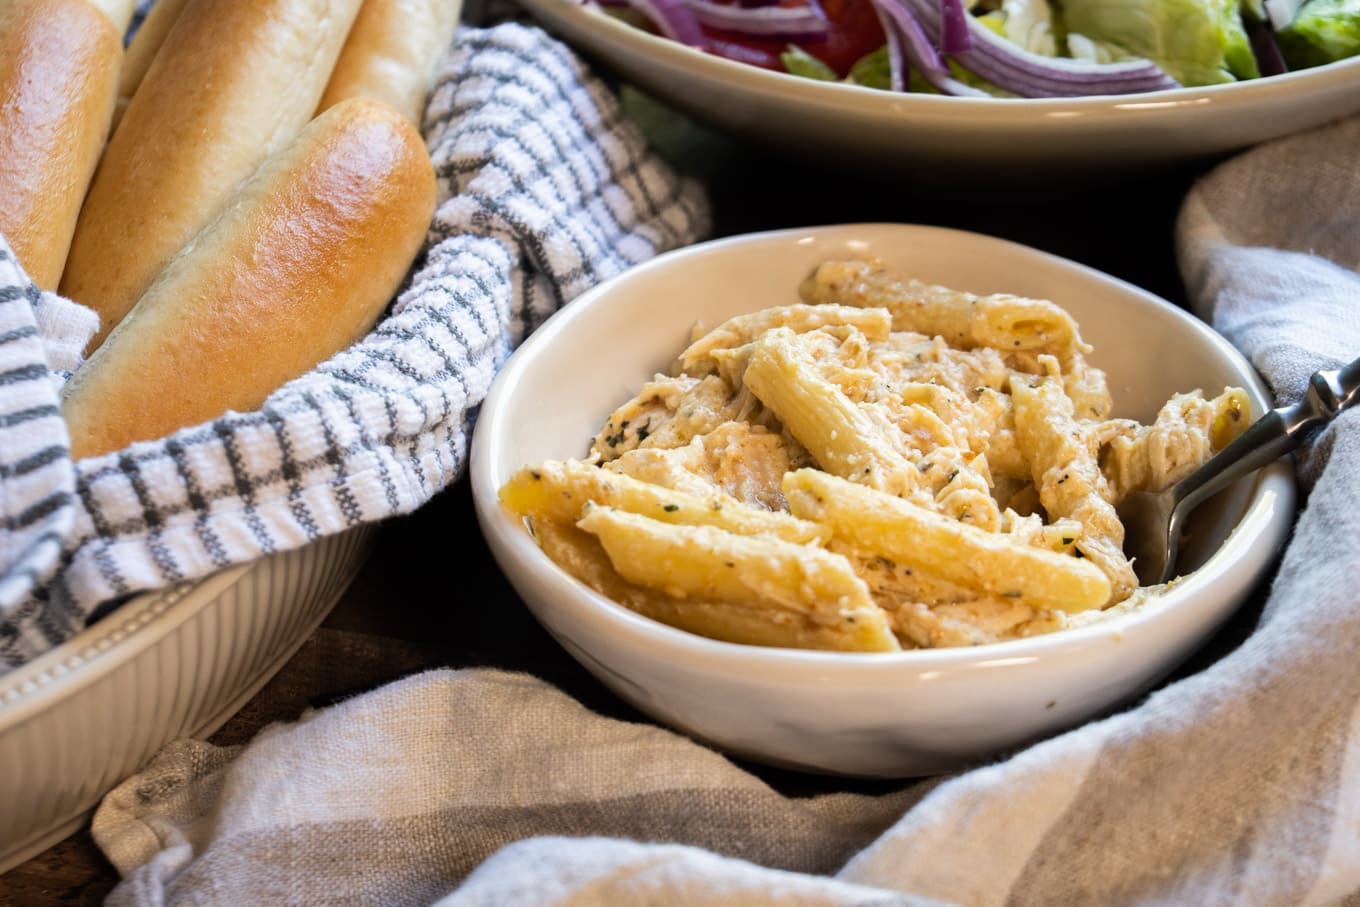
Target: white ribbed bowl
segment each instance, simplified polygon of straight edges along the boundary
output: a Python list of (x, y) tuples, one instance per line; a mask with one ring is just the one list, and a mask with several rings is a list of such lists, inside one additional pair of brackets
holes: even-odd
[(178, 738), (209, 736), (235, 714), (290, 658), (338, 601), (372, 548), (373, 527), (362, 527), (302, 548), (280, 553), (160, 592), (140, 595), (62, 646), (0, 678), (0, 874), (76, 832), (106, 792), (136, 770), (164, 745)]

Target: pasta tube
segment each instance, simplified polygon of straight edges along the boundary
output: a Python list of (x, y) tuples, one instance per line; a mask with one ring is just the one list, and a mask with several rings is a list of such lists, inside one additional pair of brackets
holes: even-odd
[(963, 348), (983, 346), (1009, 351), (1019, 350), (1052, 352), (1064, 358), (1072, 350), (1087, 352), (1091, 349), (1080, 339), (1074, 319), (1054, 303), (1006, 294), (982, 296), (899, 276), (875, 262), (850, 260), (824, 262), (800, 287), (800, 296), (807, 302), (886, 308), (892, 315), (892, 329), (943, 337), (952, 346)]
[(781, 420), (787, 430), (806, 448), (822, 470), (897, 494), (907, 494), (918, 486), (915, 468), (888, 440), (887, 429), (864, 408), (857, 405), (817, 373), (815, 367), (798, 355), (796, 336), (785, 327), (768, 331), (753, 347), (743, 378), (748, 389)]
[(561, 522), (576, 522), (590, 502), (677, 525), (711, 526), (742, 535), (768, 534), (789, 542), (820, 544), (829, 533), (814, 523), (795, 518), (787, 513), (759, 509), (726, 495), (718, 494), (703, 497), (654, 484), (576, 460), (559, 460), (519, 469), (500, 489), (499, 496), (502, 503), (523, 516), (542, 516)]
[(543, 520), (534, 523), (535, 536), (544, 552), (566, 571), (602, 595), (643, 616), (701, 636), (734, 643), (789, 648), (859, 652), (895, 651), (901, 648), (881, 611), (862, 620), (854, 613), (832, 624), (815, 621), (806, 615), (753, 602), (742, 604), (673, 597), (655, 589), (631, 583), (617, 574), (599, 539), (576, 527)]
[(629, 582), (661, 591), (672, 597), (785, 609), (827, 626), (861, 625), (864, 637), (878, 640), (871, 648), (885, 651), (897, 647), (885, 612), (872, 599), (866, 585), (845, 557), (816, 547), (794, 544), (766, 537), (740, 536), (711, 527), (679, 527), (605, 507), (591, 506), (576, 526), (598, 537), (617, 573)]
[(1131, 565), (1122, 550), (1124, 530), (1113, 505), (1108, 485), (1073, 416), (1072, 403), (1056, 378), (1041, 379), (1032, 385), (1022, 377), (1011, 380), (1017, 437), (1031, 466), (1032, 478), (1042, 504), (1051, 519), (1069, 517), (1082, 523), (1084, 530), (1076, 549), (1104, 572), (1111, 584), (1111, 603), (1125, 600), (1139, 585)]
[(886, 310), (834, 305), (791, 305), (764, 309), (756, 312), (733, 317), (695, 339), (679, 358), (679, 370), (691, 375), (715, 371), (718, 365), (711, 357), (715, 350), (736, 348), (751, 342), (767, 331), (780, 326), (801, 333), (830, 325), (851, 325), (872, 341), (886, 341), (891, 328), (891, 316)]
[(1098, 568), (1075, 558), (1040, 548), (1020, 545), (1005, 535), (976, 528), (895, 497), (810, 469), (802, 469), (786, 474), (784, 488), (793, 514), (802, 518), (829, 524), (834, 537), (853, 546), (985, 594), (1001, 596), (1032, 607), (1077, 611), (1103, 606), (1110, 596), (1110, 582)]
[(1249, 424), (1250, 402), (1243, 389), (1228, 388), (1216, 398), (1206, 400), (1200, 391), (1174, 395), (1160, 410), (1153, 424), (1146, 426), (1123, 420), (1104, 423), (1096, 430), (1100, 441), (1099, 465), (1112, 490), (1112, 498), (1116, 503), (1129, 494), (1142, 491), (1159, 491), (1176, 483), (1241, 434)]

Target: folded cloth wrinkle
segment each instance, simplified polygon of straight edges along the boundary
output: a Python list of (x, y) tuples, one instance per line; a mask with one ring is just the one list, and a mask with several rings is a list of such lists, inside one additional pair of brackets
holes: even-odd
[(837, 792), (790, 800), (706, 747), (660, 728), (600, 716), (542, 681), (525, 674), (484, 668), (427, 671), (262, 732), (237, 754), (187, 740), (168, 747), (142, 772), (106, 795), (92, 826), (97, 842), (125, 878), (108, 903), (148, 904), (137, 891), (156, 891), (167, 903), (210, 890), (215, 903), (271, 903), (293, 889), (309, 903), (423, 904), (433, 901), (502, 846), (531, 836), (554, 835), (574, 840), (602, 837), (684, 843), (743, 862), (822, 876), (870, 840), (917, 795), (910, 791), (877, 797)]
[(612, 838), (581, 839), (540, 837), (507, 846), (478, 867), (459, 889), (436, 902), (436, 907), (500, 907), (507, 904), (636, 905), (682, 904), (686, 907), (742, 907), (754, 903), (776, 903), (784, 907), (930, 907), (940, 902), (803, 874), (774, 871), (753, 872), (749, 863), (723, 858), (703, 849), (678, 845), (645, 845)]
[[(1360, 210), (1360, 181), (1356, 180), (1353, 157), (1342, 154), (1331, 157), (1318, 156), (1318, 149), (1338, 150), (1360, 144), (1360, 119), (1351, 118), (1260, 146), (1221, 164), (1212, 178), (1200, 182), (1178, 225), (1178, 250), (1187, 280), (1203, 266), (1210, 264), (1209, 246), (1227, 244), (1245, 249), (1272, 249), (1315, 256), (1351, 271), (1360, 270), (1360, 238), (1355, 231), (1355, 211)], [(1200, 288), (1190, 287), (1191, 300), (1203, 314), (1212, 311), (1219, 302)]]
[[(1308, 495), (1254, 631), (1232, 651), (1121, 711), (972, 770), (872, 794), (841, 790), (802, 798), (782, 795), (736, 764), (679, 734), (595, 714), (539, 678), (489, 668), (427, 671), (270, 728), (236, 752), (179, 742), (105, 798), (93, 820), (94, 838), (124, 876), (109, 905), (270, 903), (495, 905), (738, 904), (747, 905), (1172, 905), (1306, 907), (1360, 902), (1360, 673), (1354, 670), (1360, 619), (1360, 417), (1351, 411), (1336, 420), (1297, 456)], [(1247, 355), (1283, 402), (1296, 399), (1310, 373), (1360, 355), (1360, 321), (1354, 310), (1360, 260), (1360, 173), (1351, 166), (1360, 117), (1243, 152), (1195, 182), (1181, 209), (1175, 240), (1190, 304)], [(517, 282), (508, 330), (520, 338), (556, 303), (596, 279), (586, 261), (610, 232), (570, 229), (559, 246), (517, 245), (517, 231), (558, 215), (549, 194), (547, 214), (512, 204), (482, 206), (467, 217), (485, 228), (480, 256), (524, 256), (538, 276)], [(528, 185), (524, 173), (493, 158), (510, 134), (518, 147), (538, 147), (532, 129), (470, 114), (478, 123), (443, 174), (459, 192), (492, 194)], [(532, 103), (534, 81), (519, 73), (520, 51), (495, 47), (477, 77), (464, 80), (468, 104)], [(560, 192), (594, 165), (584, 160), (546, 182)], [(684, 218), (649, 218), (651, 230), (684, 229)]]
[[(62, 436), (56, 464), (32, 477), (6, 477), (4, 491), (51, 476), (61, 504), (43, 524), (41, 561), (0, 560), (0, 673), (13, 668), (65, 641), (131, 594), (197, 580), (215, 571), (417, 509), (455, 481), (465, 466), (471, 423), (500, 365), (525, 335), (584, 289), (658, 253), (706, 237), (711, 228), (707, 196), (695, 181), (682, 178), (650, 148), (611, 95), (566, 48), (537, 29), (509, 22), (488, 30), (464, 28), (445, 55), (424, 116), (424, 135), (439, 177), (439, 205), (421, 256), (388, 314), (365, 339), (279, 389), (256, 412), (234, 412), (163, 438), (72, 464), (53, 399), (45, 401)], [(47, 383), (68, 377), (91, 330), (88, 311), (61, 297), (33, 297), (49, 358), (33, 360)], [(11, 261), (0, 277), (0, 292), (22, 277)]]
[(62, 387), (82, 361), (85, 345), (98, 329), (98, 315), (90, 309), (49, 291), (44, 291), (33, 305), (36, 327), (43, 341), (47, 367), (56, 388)]
[[(1348, 149), (1360, 145), (1360, 119), (1353, 118), (1262, 146), (1220, 165), (1211, 178), (1201, 181), (1183, 205), (1177, 226), (1177, 254), (1193, 310), (1220, 331), (1250, 358), (1284, 404), (1297, 402), (1305, 393), (1309, 376), (1318, 369), (1339, 367), (1360, 354), (1360, 306), (1360, 238), (1356, 212), (1360, 210), (1360, 185)], [(1310, 485), (1319, 470), (1308, 464), (1313, 446), (1300, 452), (1303, 479)], [(1333, 424), (1327, 434), (1343, 429)], [(1340, 418), (1354, 421), (1354, 412)]]

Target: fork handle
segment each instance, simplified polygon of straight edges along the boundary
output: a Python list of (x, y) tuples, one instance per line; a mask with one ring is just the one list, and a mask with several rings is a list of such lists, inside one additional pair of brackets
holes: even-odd
[(1338, 369), (1317, 371), (1310, 378), (1307, 392), (1303, 400), (1292, 406), (1274, 409), (1258, 420), (1240, 436), (1208, 461), (1205, 467), (1183, 480), (1175, 496), (1187, 512), (1221, 489), (1300, 446), (1313, 431), (1328, 423), (1360, 398), (1360, 358)]

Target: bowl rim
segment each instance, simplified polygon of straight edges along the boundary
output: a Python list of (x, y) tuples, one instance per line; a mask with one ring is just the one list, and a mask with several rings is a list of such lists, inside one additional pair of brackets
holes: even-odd
[(796, 85), (806, 104), (862, 114), (919, 117), (962, 125), (985, 114), (990, 124), (1034, 126), (1037, 115), (1039, 128), (1066, 129), (1072, 125), (1106, 117), (1126, 117), (1129, 113), (1160, 115), (1171, 109), (1193, 116), (1209, 103), (1220, 109), (1248, 107), (1334, 83), (1356, 82), (1360, 91), (1360, 56), (1273, 76), (1205, 86), (1182, 87), (1127, 94), (1088, 95), (1068, 98), (1023, 98), (961, 97), (885, 91), (852, 84), (809, 79), (731, 60), (637, 28), (605, 13), (602, 9), (571, 0), (522, 0), (531, 12), (566, 24), (567, 28), (597, 33), (601, 41), (620, 43), (665, 64), (691, 70), (713, 80), (771, 96), (788, 94)]
[(245, 564), (225, 569), (198, 582), (185, 581), (163, 589), (136, 593), (109, 613), (65, 641), (0, 676), (0, 734), (53, 707), (55, 703), (106, 676), (137, 657), (214, 600), (216, 594), (248, 571), (251, 565)]
[[(823, 677), (846, 672), (887, 672), (898, 676), (905, 668), (936, 674), (1036, 661), (1105, 642), (1115, 643), (1144, 632), (1155, 632), (1164, 617), (1188, 611), (1190, 606), (1211, 607), (1215, 600), (1199, 595), (1215, 585), (1238, 587), (1254, 584), (1258, 576), (1233, 576), (1242, 552), (1277, 550), (1296, 501), (1295, 477), (1286, 458), (1261, 469), (1250, 481), (1254, 483), (1244, 513), (1227, 538), (1200, 568), (1142, 607), (1085, 625), (1025, 638), (971, 646), (903, 650), (899, 652), (847, 652), (758, 646), (707, 638), (643, 616), (580, 582), (549, 558), (498, 500), (493, 450), (498, 438), (512, 430), (501, 409), (537, 356), (579, 319), (590, 317), (593, 305), (646, 272), (672, 268), (717, 249), (783, 242), (816, 234), (922, 232), (1033, 256), (1041, 266), (1081, 274), (1160, 309), (1228, 358), (1240, 371), (1254, 408), (1270, 406), (1270, 391), (1245, 356), (1224, 337), (1188, 311), (1129, 282), (1073, 260), (1019, 242), (964, 229), (912, 223), (864, 222), (767, 230), (717, 238), (668, 251), (597, 284), (549, 316), (506, 360), (481, 407), (470, 447), (469, 472), (477, 517), (498, 561), (507, 556), (532, 569), (555, 592), (555, 607), (567, 607), (594, 623), (628, 635), (631, 643), (669, 651), (691, 665), (735, 673), (749, 669), (753, 661), (760, 662), (765, 676), (779, 673), (806, 678), (811, 668)], [(502, 565), (502, 571), (518, 589), (520, 581)], [(538, 608), (526, 594), (521, 596), (537, 617)]]
[(291, 548), (224, 568), (199, 579), (182, 581), (166, 587), (138, 592), (67, 640), (0, 675), (0, 738), (36, 716), (56, 710), (59, 703), (81, 693), (151, 651), (205, 610), (216, 606), (220, 595), (261, 568), (266, 560), (293, 561), (309, 547), (320, 551), (351, 544), (357, 545), (358, 557), (363, 557), (377, 525), (362, 524), (340, 533), (329, 535), (297, 548)]

